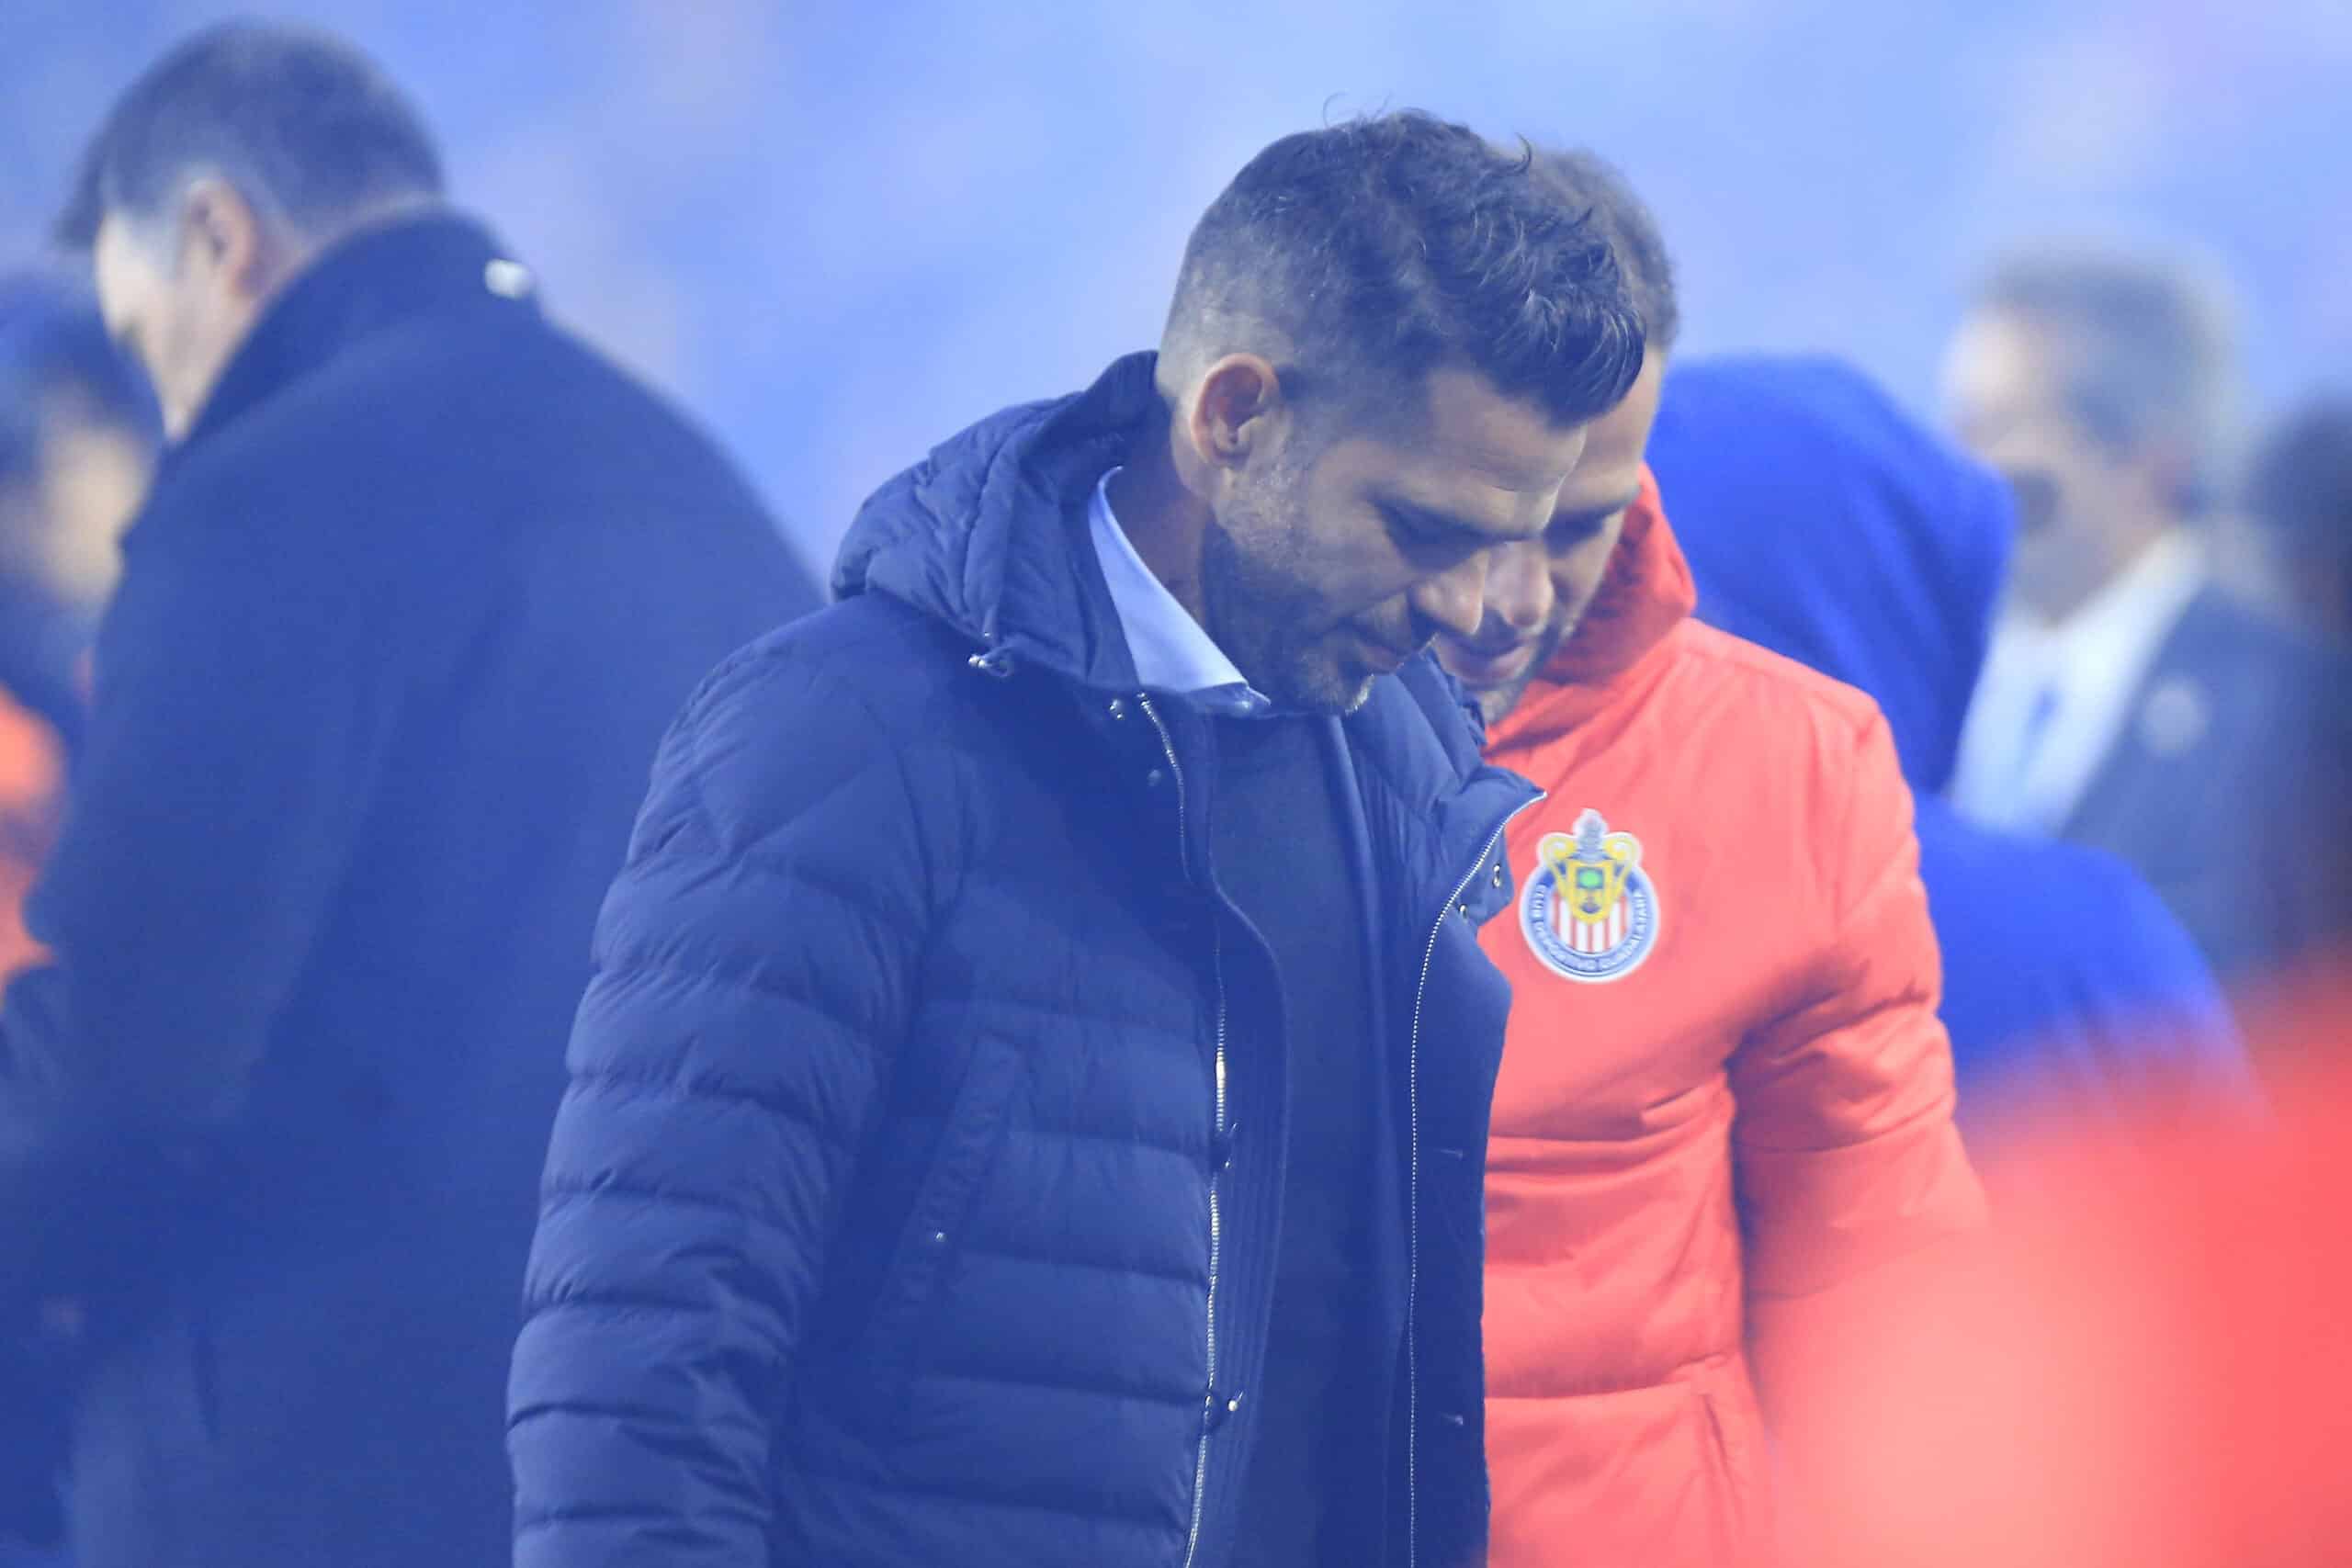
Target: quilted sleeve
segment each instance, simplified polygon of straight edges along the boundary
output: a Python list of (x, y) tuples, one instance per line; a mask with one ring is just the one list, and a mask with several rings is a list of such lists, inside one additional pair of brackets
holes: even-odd
[(823, 1270), (841, 1190), (906, 1022), (933, 879), (908, 774), (886, 726), (851, 686), (786, 644), (747, 651), (710, 678), (665, 740), (627, 863), (605, 901), (595, 939), (595, 976), (579, 1009), (567, 1058), (571, 1082), (554, 1125), (509, 1391), (509, 1450), (515, 1479), (517, 1568), (767, 1566), (774, 1479), (772, 1412)]
[(1758, 1380), (1769, 1413), (1786, 1435), (1792, 1402), (1809, 1385), (1808, 1358), (1838, 1354), (1842, 1338), (1867, 1314), (1891, 1309), (1919, 1273), (1958, 1255), (1948, 1245), (1983, 1226), (1984, 1200), (1953, 1124), (1953, 1072), (1948, 1039), (1937, 1015), (1941, 964), (1918, 868), (1910, 800), (1884, 720), (1872, 711), (1825, 795), (1815, 843), (1833, 859), (1817, 960), (1802, 1002), (1744, 1042), (1730, 1065), (1736, 1101), (1735, 1159), (1745, 1232), (1749, 1334)]

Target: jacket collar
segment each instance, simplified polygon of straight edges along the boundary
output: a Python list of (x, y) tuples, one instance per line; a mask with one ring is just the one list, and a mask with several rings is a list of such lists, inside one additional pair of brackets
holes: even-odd
[(1037, 665), (1087, 687), (1132, 693), (1139, 684), (1109, 589), (1089, 535), (1087, 502), (1103, 472), (1119, 463), (1163, 410), (1155, 385), (1156, 354), (1139, 353), (1116, 360), (1089, 389), (1075, 396), (1009, 409), (949, 439), (919, 464), (888, 482), (862, 507), (844, 541), (832, 578), (837, 598), (876, 591), (901, 600), (970, 637), (991, 670)]
[[(1155, 380), (1156, 355), (1142, 352), (1115, 361), (1084, 393), (1008, 410), (949, 439), (920, 464), (888, 481), (865, 504), (843, 543), (832, 577), (835, 595), (884, 592), (954, 627), (974, 644), (976, 663), (1002, 671), (1031, 665), (1105, 694), (1130, 694), (1140, 687), (1113, 599), (1091, 538), (1088, 503), (1098, 482), (1164, 414)], [(1375, 684), (1372, 699), (1345, 721), (1345, 733), (1388, 792), (1419, 808), (1453, 797), (1473, 780), (1507, 777), (1483, 766), (1475, 718), (1458, 687), (1426, 656)]]
[(1638, 497), (1628, 512), (1622, 537), (1593, 602), (1574, 634), (1557, 650), (1515, 707), (1496, 728), (1491, 740), (1496, 748), (1542, 742), (1581, 726), (1642, 682), (1646, 663), (1670, 635), (1695, 610), (1696, 593), (1691, 572), (1663, 511), (1655, 477), (1645, 468)]
[(1145, 562), (1115, 514), (1108, 493), (1114, 468), (1098, 481), (1089, 504), (1090, 536), (1142, 687), (1181, 693), (1201, 705), (1238, 716), (1263, 715), (1272, 710), (1269, 700), (1250, 686), (1237, 666)]
[(368, 337), (423, 313), (503, 296), (527, 308), (528, 274), (509, 259), (485, 228), (455, 213), (436, 211), (362, 230), (334, 244), (304, 269), (268, 307), (231, 359), (181, 446), (198, 444), (286, 388), (325, 366)]

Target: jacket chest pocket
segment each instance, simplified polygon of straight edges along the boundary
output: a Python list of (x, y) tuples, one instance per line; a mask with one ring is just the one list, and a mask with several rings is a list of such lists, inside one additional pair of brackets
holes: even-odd
[(999, 1039), (978, 1043), (895, 1245), (864, 1327), (839, 1372), (840, 1415), (858, 1426), (885, 1429), (898, 1424), (928, 1338), (927, 1330), (954, 1280), (975, 1205), (1005, 1141), (1027, 1057), (1018, 1047)]

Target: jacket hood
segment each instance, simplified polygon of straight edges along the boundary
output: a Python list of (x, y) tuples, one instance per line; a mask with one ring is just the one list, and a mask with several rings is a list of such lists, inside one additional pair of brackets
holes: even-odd
[(1697, 583), (1701, 618), (1867, 692), (1886, 714), (1906, 778), (1917, 790), (1941, 791), (1952, 772), (1962, 721), (1983, 663), (2015, 528), (2010, 493), (1999, 478), (1932, 435), (1858, 370), (1826, 358), (1747, 356), (1678, 363), (1670, 370), (1648, 453)]
[(1572, 636), (1555, 651), (1510, 715), (1496, 727), (1496, 744), (1539, 741), (1577, 728), (1613, 700), (1646, 658), (1692, 613), (1695, 592), (1691, 571), (1674, 531), (1666, 519), (1656, 478), (1645, 468), (1637, 498), (1627, 512), (1621, 537), (1594, 598)]
[(897, 598), (969, 637), (991, 669), (1035, 661), (1091, 686), (1130, 690), (1137, 679), (1109, 591), (1086, 533), (1086, 500), (1104, 471), (1117, 463), (1162, 407), (1154, 382), (1157, 355), (1143, 352), (1119, 359), (1086, 392), (1004, 410), (940, 444), (924, 460), (885, 483), (861, 508), (836, 558), (831, 589), (840, 599), (872, 591)]

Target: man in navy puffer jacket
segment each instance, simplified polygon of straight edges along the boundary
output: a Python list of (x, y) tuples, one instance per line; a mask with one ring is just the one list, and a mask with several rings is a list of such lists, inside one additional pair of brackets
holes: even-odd
[(1086, 393), (1001, 413), (950, 441), (866, 503), (835, 570), (836, 605), (745, 650), (711, 677), (668, 738), (627, 865), (607, 901), (553, 1143), (510, 1397), (519, 1564), (1022, 1568), (1460, 1566), (1484, 1558), (1480, 1157), (1509, 991), (1478, 951), (1476, 926), (1510, 898), (1501, 833), (1533, 792), (1479, 761), (1475, 721), (1422, 647), (1478, 619), (1487, 546), (1543, 534), (1590, 420), (1623, 398), (1640, 361), (1641, 326), (1598, 234), (1467, 130), (1393, 114), (1278, 141), (1244, 169), (1194, 231), (1160, 353), (1119, 360)]

